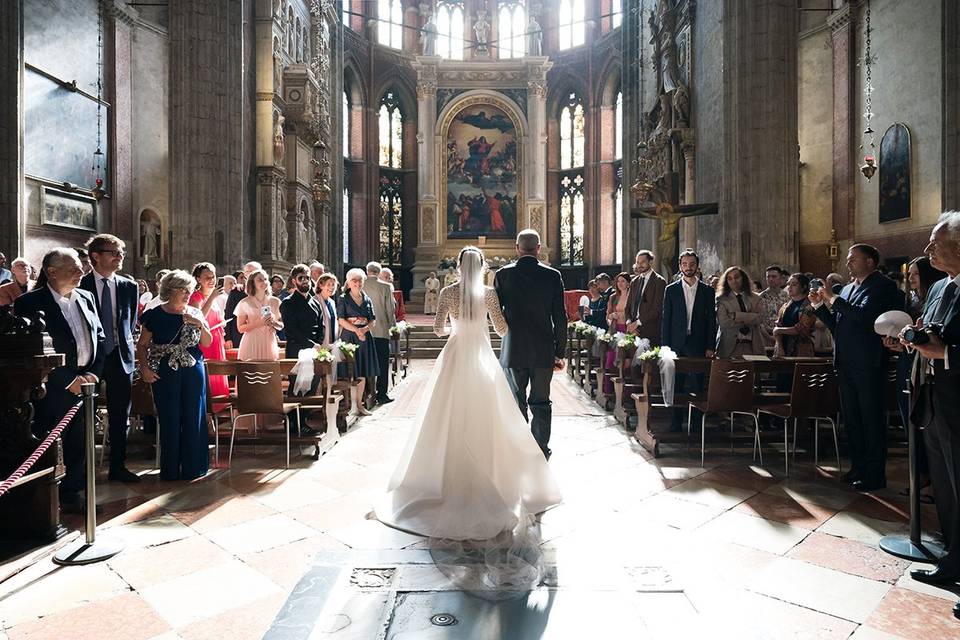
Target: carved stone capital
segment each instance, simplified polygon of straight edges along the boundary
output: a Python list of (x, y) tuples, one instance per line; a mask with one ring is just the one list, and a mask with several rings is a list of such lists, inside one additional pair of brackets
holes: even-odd
[(547, 92), (546, 80), (537, 79), (528, 81), (527, 86), (528, 95), (543, 99), (546, 98)]
[(834, 34), (841, 31), (850, 26), (854, 17), (851, 9), (851, 5), (848, 3), (830, 14), (827, 18), (826, 22)]
[(434, 81), (420, 81), (416, 87), (416, 92), (418, 100), (430, 100), (435, 99), (437, 91), (437, 83)]

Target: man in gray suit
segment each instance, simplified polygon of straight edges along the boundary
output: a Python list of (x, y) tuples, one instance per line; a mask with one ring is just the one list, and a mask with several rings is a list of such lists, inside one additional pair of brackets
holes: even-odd
[(396, 305), (391, 285), (379, 280), (379, 275), (382, 268), (379, 262), (369, 262), (366, 266), (367, 277), (363, 286), (363, 292), (371, 299), (376, 320), (372, 332), (376, 350), (380, 373), (376, 382), (376, 399), (378, 404), (385, 404), (393, 401), (387, 395), (389, 376), (389, 331), (396, 323)]

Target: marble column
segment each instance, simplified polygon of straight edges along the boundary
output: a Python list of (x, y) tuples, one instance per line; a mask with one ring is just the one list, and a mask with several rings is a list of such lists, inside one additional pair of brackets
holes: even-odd
[(23, 159), (23, 0), (7, 0), (0, 3), (0, 84), (4, 89), (0, 94), (0, 239), (0, 250), (5, 253), (9, 262), (15, 257), (24, 253), (25, 213), (22, 206), (24, 186)]
[(424, 291), (423, 282), (431, 270), (435, 270), (438, 255), (437, 248), (444, 230), (439, 209), (439, 173), (436, 169), (437, 151), (441, 144), (436, 129), (437, 116), (436, 97), (437, 90), (436, 71), (439, 57), (417, 56), (419, 81), (416, 88), (418, 103), (418, 129), (417, 134), (418, 154), (418, 199), (419, 235), (415, 265), (413, 269), (413, 286), (411, 292), (412, 299), (420, 300)]
[(851, 5), (847, 3), (831, 14), (827, 21), (832, 31), (831, 41), (833, 53), (833, 122), (832, 223), (839, 239), (844, 240), (853, 238), (855, 225), (855, 169), (859, 160), (854, 156), (856, 129), (859, 117), (856, 113), (855, 87), (856, 42)]

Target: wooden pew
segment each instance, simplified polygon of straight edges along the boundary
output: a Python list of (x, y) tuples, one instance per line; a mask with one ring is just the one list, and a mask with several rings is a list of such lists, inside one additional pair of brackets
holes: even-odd
[(624, 347), (616, 346), (616, 356), (612, 381), (614, 390), (614, 407), (613, 414), (617, 421), (629, 429), (630, 425), (630, 417), (636, 415), (636, 409), (630, 396), (640, 390), (643, 380), (635, 374), (632, 363), (637, 347), (631, 344)]

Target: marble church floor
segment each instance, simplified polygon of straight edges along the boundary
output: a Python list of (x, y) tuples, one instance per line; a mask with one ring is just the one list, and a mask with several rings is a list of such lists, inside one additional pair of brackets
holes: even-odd
[[(497, 603), (461, 592), (434, 566), (426, 540), (388, 528), (367, 517), (372, 498), (383, 486), (410, 426), (431, 361), (415, 361), (412, 373), (393, 393), (397, 401), (361, 421), (322, 459), (299, 458), (285, 471), (280, 449), (242, 449), (230, 470), (221, 467), (193, 484), (159, 482), (147, 460), (138, 465), (145, 481), (132, 487), (101, 483), (98, 496), (104, 510), (98, 534), (122, 540), (127, 548), (108, 562), (80, 567), (57, 567), (47, 558), (0, 583), (0, 640), (109, 638), (144, 639), (457, 638), (525, 640), (539, 638), (790, 638), (923, 639), (960, 637), (960, 623), (950, 613), (958, 595), (911, 581), (910, 564), (888, 556), (875, 547), (881, 535), (907, 531), (902, 454), (891, 457), (891, 488), (875, 496), (853, 494), (830, 474), (801, 461), (789, 481), (782, 478), (775, 450), (768, 449), (769, 471), (751, 465), (750, 452), (711, 448), (701, 469), (697, 451), (673, 450), (655, 461), (562, 375), (553, 382), (555, 406), (552, 467), (564, 491), (565, 503), (541, 517), (545, 571), (540, 585), (520, 598)], [(923, 508), (926, 520), (933, 519), (932, 507)], [(0, 580), (10, 572), (0, 564)]]

